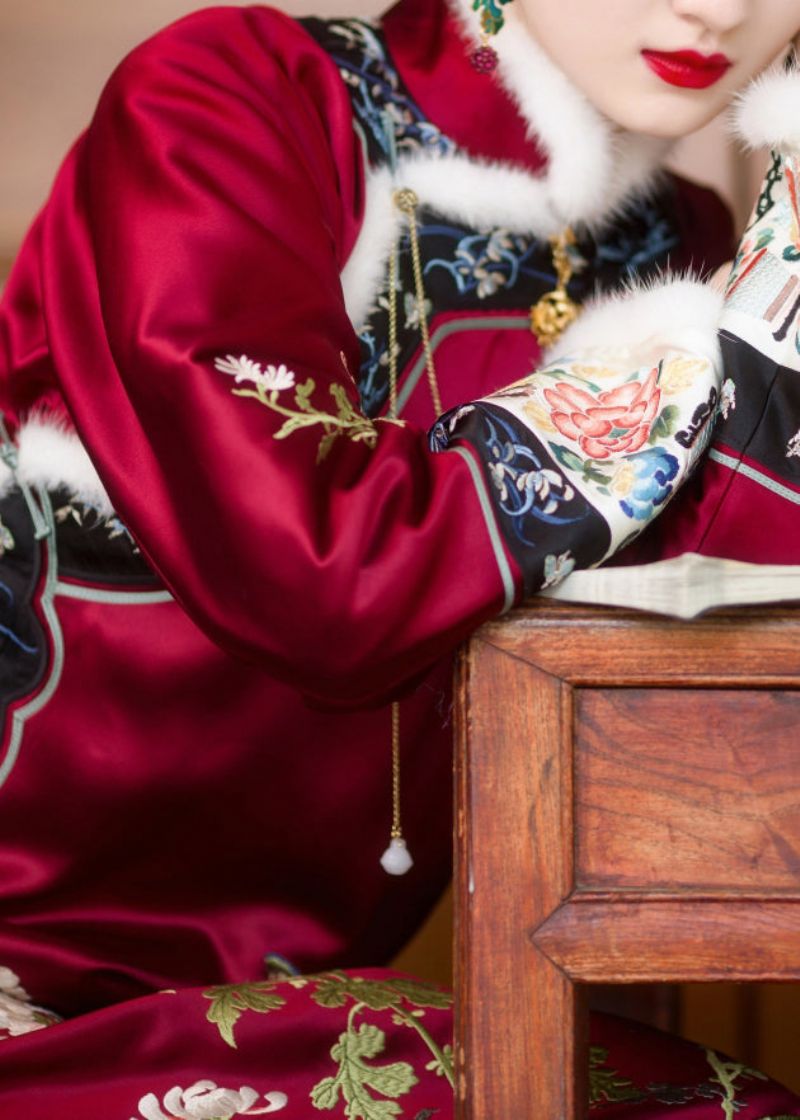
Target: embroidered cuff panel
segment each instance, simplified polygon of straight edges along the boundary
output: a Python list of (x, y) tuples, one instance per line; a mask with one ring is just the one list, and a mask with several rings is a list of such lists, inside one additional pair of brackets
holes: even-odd
[[(637, 306), (652, 310), (655, 294), (650, 290), (595, 308), (581, 328), (583, 349), (550, 361), (534, 374), (504, 390), (445, 414), (431, 433), (432, 448), (442, 451), (465, 441), (484, 465), (500, 526), (509, 549), (522, 569), (527, 594), (555, 585), (573, 569), (597, 565), (633, 539), (669, 502), (707, 445), (720, 402), (720, 365), (712, 322), (693, 321), (687, 302), (681, 299), (682, 318), (676, 315), (671, 325), (681, 344), (669, 346), (661, 338), (670, 334), (670, 323), (655, 319), (647, 326), (647, 314), (637, 323)], [(629, 335), (639, 330), (641, 337), (625, 347), (611, 345), (610, 326), (624, 338), (626, 315)], [(676, 294), (658, 292), (661, 305)], [(593, 332), (599, 344), (588, 345)], [(710, 300), (704, 315), (716, 305)]]

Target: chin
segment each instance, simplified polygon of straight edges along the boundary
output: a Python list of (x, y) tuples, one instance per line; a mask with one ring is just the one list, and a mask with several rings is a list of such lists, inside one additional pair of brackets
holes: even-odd
[(705, 105), (681, 103), (678, 99), (671, 98), (656, 105), (650, 105), (640, 102), (636, 109), (627, 108), (625, 112), (614, 112), (613, 107), (598, 106), (613, 123), (626, 131), (665, 140), (677, 140), (702, 128), (722, 112), (730, 102), (730, 98), (721, 99), (717, 98)]

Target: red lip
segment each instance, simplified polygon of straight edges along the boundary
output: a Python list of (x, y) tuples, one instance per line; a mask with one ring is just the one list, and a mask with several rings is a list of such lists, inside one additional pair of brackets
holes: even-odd
[(721, 79), (733, 63), (723, 54), (704, 55), (692, 50), (669, 52), (643, 50), (641, 54), (645, 62), (658, 77), (670, 85), (692, 89), (702, 89), (710, 87)]

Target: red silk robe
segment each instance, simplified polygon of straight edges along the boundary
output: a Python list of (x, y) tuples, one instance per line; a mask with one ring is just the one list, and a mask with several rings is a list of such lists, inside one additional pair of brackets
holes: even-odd
[[(376, 122), (394, 114), (398, 147), (504, 161), (533, 178), (545, 160), (505, 90), (472, 72), (454, 19), (440, 3), (405, 0), (387, 17), (378, 47), (362, 25), (301, 25), (265, 8), (216, 9), (182, 20), (133, 53), (111, 78), (90, 126), (67, 158), (8, 283), (0, 313), (0, 409), (5, 416), (2, 581), (3, 680), (0, 779), (0, 958), (34, 1001), (71, 1020), (0, 1048), (0, 1101), (34, 1120), (61, 1105), (86, 1118), (152, 1114), (177, 1083), (173, 1115), (200, 1115), (205, 1081), (259, 1077), (258, 1103), (285, 1107), (268, 1092), (287, 1092), (291, 1116), (304, 1117), (340, 1029), (367, 1058), (380, 1050), (368, 1023), (340, 1022), (328, 1040), (316, 1018), (320, 1005), (288, 988), (284, 1019), (266, 1014), (271, 989), (214, 997), (192, 986), (255, 981), (268, 954), (279, 954), (305, 972), (387, 960), (407, 939), (448, 879), (450, 843), (449, 654), (466, 634), (532, 589), (524, 562), (498, 526), (479, 464), (461, 453), (432, 454), (426, 431), (435, 421), (412, 311), (404, 303), (399, 362), (403, 426), (386, 421), (386, 335), (377, 277), (386, 271), (370, 201), (374, 172), (389, 162)], [(532, 369), (540, 352), (527, 327), (527, 309), (552, 283), (546, 241), (530, 232), (492, 236), (431, 204), (421, 218), (438, 380), (445, 410), (500, 388)], [(714, 266), (729, 255), (727, 219), (708, 192), (668, 179), (656, 203), (586, 234), (575, 298), (664, 264)], [(401, 697), (404, 826), (416, 867), (405, 879), (387, 879), (377, 863), (390, 829), (390, 700)], [(240, 1059), (197, 1015), (217, 998), (223, 1024), (249, 1008), (253, 1047)], [(435, 1067), (416, 1062), (409, 1116), (449, 1108), (449, 1090)], [(263, 1053), (274, 1045), (278, 1073), (299, 1061), (304, 1039), (315, 1039), (317, 1072), (264, 1078)], [(103, 1071), (131, 1045), (119, 1082), (106, 1072), (87, 1087), (76, 1056), (88, 1050)], [(400, 1011), (425, 1006), (441, 1051), (449, 1022), (442, 1003), (409, 1000)], [(648, 1063), (633, 1101), (643, 1116), (659, 1115), (647, 1085), (659, 1080)], [(254, 1101), (244, 1093), (218, 1102), (221, 1115), (244, 1114)], [(272, 1036), (294, 1007), (298, 1032)], [(789, 1108), (789, 1098), (770, 1088), (769, 1107)], [(328, 1084), (314, 1107), (338, 1108)], [(384, 85), (375, 107), (375, 66)], [(41, 1104), (27, 1097), (33, 1079)]]

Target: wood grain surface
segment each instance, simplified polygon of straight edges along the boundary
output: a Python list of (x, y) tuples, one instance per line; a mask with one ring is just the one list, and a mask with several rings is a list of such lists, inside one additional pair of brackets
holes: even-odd
[(575, 691), (576, 881), (579, 887), (614, 886), (716, 888), (750, 892), (765, 888), (796, 890), (800, 871), (800, 694), (791, 691), (635, 689), (581, 689)]
[(685, 623), (626, 611), (537, 602), (479, 630), (462, 653), (457, 680), (456, 1029), (460, 1120), (532, 1116), (549, 1120), (577, 1120), (585, 1115), (586, 1019), (580, 994), (588, 983), (800, 979), (800, 610), (793, 608), (737, 609)]

